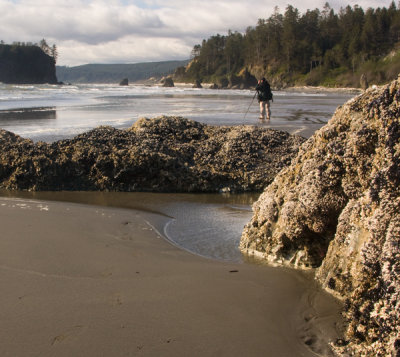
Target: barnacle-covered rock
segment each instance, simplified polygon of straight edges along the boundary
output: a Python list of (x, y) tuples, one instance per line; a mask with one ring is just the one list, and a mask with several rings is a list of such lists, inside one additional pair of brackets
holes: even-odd
[(0, 129), (0, 187), (10, 189), (37, 190), (102, 190), (125, 191), (182, 192), (227, 192), (260, 191), (266, 187), (282, 167), (287, 166), (304, 139), (284, 132), (252, 126), (210, 126), (179, 117), (167, 117), (163, 116), (151, 119), (141, 118), (128, 130), (120, 130), (110, 127), (99, 127), (69, 140), (63, 140), (49, 144), (43, 143), (36, 143)]
[(242, 251), (276, 263), (302, 268), (317, 268), (316, 277), (326, 289), (345, 301), (344, 314), (347, 319), (346, 341), (336, 348), (341, 353), (359, 356), (400, 356), (400, 350), (400, 101), (400, 78), (384, 87), (368, 89), (365, 93), (351, 100), (336, 111), (332, 119), (300, 147), (297, 157), (293, 159), (291, 165), (281, 171), (253, 206), (254, 216), (244, 230), (240, 246)]

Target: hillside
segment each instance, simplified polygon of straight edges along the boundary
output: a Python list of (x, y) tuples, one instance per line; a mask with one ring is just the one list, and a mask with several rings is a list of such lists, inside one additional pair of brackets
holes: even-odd
[[(295, 7), (288, 5), (282, 14), (278, 7), (268, 19), (259, 19), (256, 26), (249, 26), (245, 33), (229, 31), (227, 35), (216, 34), (194, 46), (192, 53), (193, 60), (190, 65), (177, 71), (181, 80), (220, 83), (228, 83), (244, 70), (248, 70), (250, 74), (258, 78), (267, 77), (272, 86), (276, 88), (299, 85), (338, 87), (365, 87), (369, 84), (383, 84), (395, 79), (400, 71), (400, 9), (393, 1), (388, 8), (369, 9), (364, 10), (358, 5), (342, 8), (336, 13), (327, 2), (322, 9), (307, 10), (303, 15)], [(361, 77), (367, 80), (361, 83)]]
[(57, 66), (57, 75), (60, 81), (78, 83), (118, 83), (124, 78), (128, 78), (129, 82), (133, 82), (146, 80), (152, 77), (160, 78), (166, 75), (173, 73), (177, 67), (188, 65), (188, 60), (182, 61), (172, 61), (154, 62), (130, 64), (89, 64), (73, 67)]
[(52, 57), (44, 53), (42, 49), (34, 45), (29, 46), (0, 44), (0, 82), (11, 84), (40, 84), (45, 83), (56, 84), (57, 82), (55, 66), (55, 62)]

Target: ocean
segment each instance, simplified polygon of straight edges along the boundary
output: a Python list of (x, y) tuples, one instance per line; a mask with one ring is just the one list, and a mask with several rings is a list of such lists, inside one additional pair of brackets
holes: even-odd
[(0, 127), (32, 140), (50, 142), (71, 137), (101, 125), (108, 125), (118, 128), (128, 128), (141, 117), (151, 118), (161, 115), (171, 115), (184, 117), (208, 124), (217, 125), (257, 125), (284, 130), (308, 137), (328, 121), (337, 107), (355, 95), (355, 92), (345, 91), (329, 92), (316, 90), (302, 89), (287, 91), (275, 91), (272, 106), (272, 121), (262, 123), (258, 118), (259, 106), (252, 90), (227, 90), (195, 89), (188, 86), (177, 86), (172, 88), (138, 85), (123, 86), (106, 84), (54, 85), (8, 85), (0, 83)]
[[(0, 128), (7, 130), (34, 141), (51, 142), (72, 137), (101, 125), (108, 125), (118, 128), (128, 128), (141, 117), (150, 118), (161, 115), (181, 116), (207, 124), (218, 125), (254, 125), (283, 130), (308, 137), (330, 119), (337, 107), (356, 95), (353, 91), (327, 91), (315, 89), (300, 89), (274, 92), (274, 101), (271, 105), (272, 117), (270, 122), (258, 120), (258, 105), (252, 90), (226, 90), (194, 89), (187, 86), (177, 86), (172, 88), (138, 85), (123, 86), (104, 84), (55, 85), (10, 85), (0, 84)], [(4, 192), (0, 194), (39, 199), (55, 200), (138, 209), (156, 213), (162, 218), (157, 229), (169, 240), (176, 245), (195, 254), (214, 259), (239, 262), (244, 261), (238, 247), (243, 226), (252, 219), (251, 205), (257, 198), (258, 194), (236, 195), (206, 195), (94, 192), (66, 192), (16, 193)]]

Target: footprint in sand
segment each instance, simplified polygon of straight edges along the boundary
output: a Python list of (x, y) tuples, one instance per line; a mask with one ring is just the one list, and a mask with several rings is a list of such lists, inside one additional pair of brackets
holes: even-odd
[(117, 293), (113, 295), (111, 299), (111, 304), (114, 306), (119, 306), (123, 304), (123, 300), (122, 296), (118, 293)]
[(78, 336), (83, 333), (84, 330), (86, 329), (85, 326), (81, 325), (77, 325), (61, 334), (56, 336), (52, 339), (51, 346), (53, 346), (63, 342), (64, 341), (71, 338)]

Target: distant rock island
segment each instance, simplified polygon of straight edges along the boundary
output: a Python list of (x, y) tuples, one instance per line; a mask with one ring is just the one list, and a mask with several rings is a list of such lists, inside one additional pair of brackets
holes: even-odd
[(172, 77), (169, 76), (161, 79), (161, 84), (162, 82), (163, 87), (174, 87), (175, 85), (173, 80)]
[(43, 50), (37, 46), (25, 46), (0, 44), (0, 82), (11, 84), (41, 84), (46, 83), (53, 84), (57, 84), (55, 61), (52, 57), (43, 52)]
[(48, 144), (41, 142), (35, 143), (4, 130), (0, 130), (0, 187), (8, 189), (31, 190), (103, 190), (126, 191), (181, 192), (227, 192), (260, 191), (268, 185), (282, 168), (288, 165), (300, 145), (305, 139), (285, 132), (251, 126), (210, 126), (179, 117), (160, 117), (152, 119), (140, 119), (130, 129), (118, 130), (111, 127), (100, 127), (69, 140), (63, 140)]
[(301, 268), (317, 268), (316, 277), (327, 290), (341, 299), (344, 304), (344, 315), (347, 322), (344, 340), (338, 341), (334, 347), (340, 355), (353, 356), (400, 356), (400, 350), (400, 111), (400, 78), (386, 86), (369, 89), (363, 94), (353, 99), (338, 109), (331, 120), (300, 147), (298, 154), (289, 167), (283, 169), (254, 204), (252, 221), (246, 226), (241, 239), (241, 250), (277, 264), (283, 264)]

